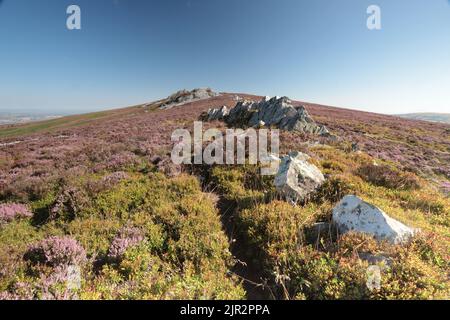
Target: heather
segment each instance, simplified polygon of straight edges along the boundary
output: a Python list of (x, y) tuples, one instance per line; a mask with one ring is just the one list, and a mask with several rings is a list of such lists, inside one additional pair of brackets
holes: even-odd
[[(43, 123), (0, 129), (0, 143), (20, 142), (0, 147), (0, 299), (242, 299), (248, 297), (286, 299), (449, 299), (449, 284), (450, 202), (449, 198), (450, 142), (448, 125), (410, 121), (386, 116), (306, 104), (307, 109), (319, 124), (327, 126), (336, 137), (323, 137), (287, 132), (281, 132), (281, 148), (283, 153), (295, 150), (307, 153), (328, 179), (325, 184), (306, 200), (296, 206), (289, 204), (274, 191), (273, 177), (261, 177), (258, 166), (174, 166), (168, 157), (172, 146), (170, 139), (172, 130), (182, 128), (192, 129), (192, 124), (207, 108), (234, 105), (233, 94), (220, 96), (161, 111), (153, 105), (61, 119)], [(354, 194), (381, 208), (399, 221), (421, 229), (422, 233), (404, 248), (379, 242), (360, 234), (351, 234), (339, 237), (331, 230), (317, 234), (317, 224), (330, 223), (332, 207), (346, 194)], [(361, 257), (385, 255), (390, 263), (383, 271), (382, 290), (370, 291), (365, 285), (368, 262)], [(204, 128), (215, 126), (225, 130), (223, 123), (207, 123)]]
[[(102, 176), (79, 177), (69, 183), (83, 193), (85, 202), (73, 216), (71, 201), (57, 201), (62, 198), (55, 194), (52, 201), (35, 202), (35, 208), (48, 212), (47, 218), (39, 221), (13, 226), (24, 231), (11, 238), (6, 238), (6, 234), (12, 232), (12, 227), (0, 230), (5, 236), (0, 245), (1, 259), (7, 261), (10, 266), (2, 271), (0, 289), (3, 298), (42, 299), (213, 299), (237, 299), (245, 297), (239, 279), (230, 274), (229, 270), (235, 262), (229, 250), (226, 237), (221, 228), (220, 218), (211, 196), (202, 192), (200, 185), (196, 178), (183, 175), (169, 180), (162, 173), (150, 172), (129, 174), (102, 191), (92, 194), (86, 190), (90, 185), (87, 181), (106, 181)], [(52, 216), (55, 204), (67, 203), (57, 208), (71, 219)], [(75, 289), (73, 283), (73, 267), (78, 267), (76, 275), (79, 279)], [(28, 291), (18, 290), (24, 286), (28, 287)]]
[(25, 259), (35, 264), (39, 263), (48, 265), (53, 267), (63, 265), (79, 265), (85, 262), (86, 258), (86, 254), (84, 248), (82, 248), (76, 240), (68, 237), (50, 237), (42, 241), (32, 245), (25, 254)]
[(108, 253), (108, 257), (112, 259), (117, 260), (121, 259), (124, 254), (127, 250), (129, 248), (137, 245), (143, 241), (144, 237), (142, 233), (139, 229), (135, 228), (125, 228), (119, 231), (118, 235), (114, 238), (109, 249)]
[[(249, 173), (259, 169), (255, 166), (235, 167), (216, 166), (212, 171), (211, 184), (222, 192), (233, 208), (229, 220), (234, 221), (237, 240), (235, 249), (241, 260), (247, 261), (253, 270), (260, 270), (258, 277), (266, 279), (263, 296), (281, 299), (448, 299), (449, 287), (448, 279), (449, 265), (449, 228), (450, 201), (433, 186), (412, 173), (403, 171), (391, 163), (385, 163), (359, 151), (347, 152), (345, 145), (335, 147), (325, 146), (314, 146), (306, 148), (316, 163), (328, 176), (328, 180), (314, 195), (299, 206), (292, 206), (266, 188), (260, 189), (265, 180)], [(384, 209), (397, 219), (419, 228), (423, 231), (405, 247), (379, 243), (365, 235), (351, 234), (336, 238), (336, 232), (330, 226), (317, 234), (317, 225), (331, 222), (331, 210), (336, 202), (346, 194), (356, 194)], [(383, 269), (381, 290), (369, 291), (366, 285), (366, 271), (369, 264), (361, 256), (388, 256), (389, 266)], [(378, 170), (386, 174), (372, 175), (367, 167)]]
[(0, 222), (9, 222), (15, 219), (26, 218), (28, 218), (32, 216), (32, 214), (28, 207), (22, 204), (10, 203), (3, 203), (5, 204), (0, 204)]

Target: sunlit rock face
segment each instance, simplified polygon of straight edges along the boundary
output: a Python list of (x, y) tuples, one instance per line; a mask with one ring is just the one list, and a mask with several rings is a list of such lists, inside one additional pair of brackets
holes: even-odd
[(321, 171), (315, 166), (307, 161), (309, 156), (300, 152), (292, 152), (288, 155), (283, 157), (277, 174), (275, 178), (274, 184), (278, 191), (290, 202), (294, 204), (305, 199), (306, 197), (324, 183), (325, 179)]
[(267, 97), (259, 102), (247, 101), (239, 101), (234, 108), (224, 113), (218, 113), (218, 109), (210, 109), (204, 117), (204, 119), (221, 120), (225, 121), (228, 125), (236, 127), (262, 127), (260, 126), (273, 127), (288, 131), (296, 131), (313, 134), (322, 135), (329, 135), (329, 130), (325, 127), (317, 124), (308, 113), (304, 106), (294, 107), (291, 101), (286, 97), (275, 97), (271, 98)]
[(340, 233), (346, 233), (351, 231), (364, 233), (372, 235), (378, 240), (386, 240), (392, 243), (397, 244), (405, 242), (411, 238), (418, 230), (411, 228), (396, 220), (390, 217), (379, 208), (366, 202), (354, 195), (348, 195), (343, 198), (333, 210), (333, 223), (337, 226)]
[(161, 105), (160, 109), (166, 110), (178, 106), (188, 103), (197, 101), (214, 97), (221, 95), (209, 88), (197, 88), (199, 89), (194, 89), (190, 91), (186, 90), (181, 90), (168, 97), (165, 102)]

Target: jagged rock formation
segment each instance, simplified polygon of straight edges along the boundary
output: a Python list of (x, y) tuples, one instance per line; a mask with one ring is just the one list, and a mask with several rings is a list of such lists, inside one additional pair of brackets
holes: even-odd
[(226, 107), (228, 106), (222, 106), (221, 108), (217, 109), (210, 109), (210, 112), (209, 112), (204, 120), (207, 121), (211, 121), (220, 120), (227, 116), (229, 113), (229, 109)]
[(278, 191), (290, 202), (294, 204), (305, 199), (308, 195), (317, 189), (325, 180), (324, 176), (318, 168), (308, 162), (309, 156), (300, 152), (292, 152), (288, 155), (283, 157), (277, 174), (275, 178), (274, 184)]
[(209, 88), (198, 88), (190, 91), (186, 90), (181, 90), (173, 94), (166, 99), (160, 107), (161, 110), (170, 109), (177, 106), (187, 103), (196, 101), (213, 97), (219, 96), (220, 94), (215, 92)]
[(352, 231), (364, 233), (372, 235), (378, 240), (386, 240), (395, 244), (401, 243), (406, 241), (418, 231), (409, 227), (390, 217), (379, 208), (366, 202), (354, 195), (346, 195), (333, 210), (333, 221), (340, 233), (344, 233)]
[(215, 120), (224, 120), (227, 124), (232, 126), (261, 127), (261, 126), (274, 127), (284, 130), (291, 131), (297, 131), (314, 134), (323, 135), (329, 135), (329, 131), (326, 127), (318, 125), (310, 116), (304, 106), (294, 107), (288, 97), (275, 97), (271, 98), (267, 97), (259, 102), (247, 101), (239, 101), (234, 108), (231, 109), (229, 113), (222, 116), (222, 118), (217, 118), (216, 109), (210, 109), (203, 118), (207, 119), (211, 117)]

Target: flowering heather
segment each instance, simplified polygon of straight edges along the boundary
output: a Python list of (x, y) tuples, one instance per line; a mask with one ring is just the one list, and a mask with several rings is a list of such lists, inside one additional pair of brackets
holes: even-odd
[[(59, 126), (45, 128), (40, 124), (18, 125), (13, 132), (0, 128), (0, 203), (28, 203), (35, 214), (43, 218), (40, 227), (26, 221), (19, 224), (1, 224), (0, 236), (0, 299), (75, 299), (78, 294), (80, 299), (239, 299), (245, 296), (238, 279), (228, 276), (234, 262), (228, 250), (237, 249), (249, 257), (242, 260), (250, 267), (243, 272), (258, 272), (253, 278), (263, 280), (277, 296), (288, 289), (290, 298), (333, 299), (369, 298), (430, 299), (448, 294), (449, 228), (450, 200), (437, 192), (436, 185), (450, 193), (450, 130), (448, 125), (416, 121), (383, 115), (298, 102), (304, 105), (316, 122), (329, 128), (334, 137), (320, 137), (292, 132), (281, 132), (280, 153), (297, 150), (310, 154), (312, 161), (326, 173), (328, 181), (317, 195), (295, 209), (283, 201), (272, 200), (271, 185), (273, 179), (262, 180), (253, 166), (198, 168), (202, 186), (193, 176), (177, 174), (193, 169), (173, 165), (168, 158), (173, 145), (171, 135), (174, 130), (182, 128), (192, 131), (194, 121), (206, 110), (223, 106), (233, 107), (236, 103), (234, 93), (221, 96), (162, 111), (153, 105), (109, 111), (94, 119), (82, 115), (58, 120)], [(347, 193), (356, 194), (403, 222), (437, 236), (430, 245), (400, 248), (388, 248), (357, 237), (338, 242), (328, 236), (308, 242), (315, 224), (330, 220), (331, 207)], [(384, 288), (374, 296), (365, 296), (365, 273), (356, 250), (392, 253), (392, 271), (383, 278)], [(211, 190), (231, 205), (224, 207), (204, 195), (201, 187)], [(292, 280), (280, 289), (276, 274), (289, 276)], [(204, 123), (204, 130), (214, 127), (226, 130), (224, 122)], [(228, 241), (224, 231), (238, 231), (236, 241)], [(258, 100), (262, 97), (238, 94), (241, 98)], [(56, 234), (69, 234), (73, 237), (48, 237)], [(225, 219), (221, 222), (221, 209), (226, 209)], [(86, 251), (92, 259), (86, 260)]]
[(16, 282), (8, 291), (0, 292), (0, 300), (31, 300), (35, 299), (46, 300), (69, 300), (78, 299), (78, 291), (81, 286), (81, 271), (78, 266), (66, 265), (61, 265), (54, 268), (49, 274), (41, 273), (32, 283), (26, 282)]
[(69, 237), (50, 237), (31, 246), (25, 256), (26, 259), (34, 263), (40, 263), (55, 267), (63, 265), (80, 265), (86, 261), (86, 253), (83, 247), (75, 240)]
[(77, 290), (79, 290), (81, 286), (81, 272), (79, 267), (70, 265), (68, 266), (62, 265), (56, 267), (50, 275), (42, 275), (38, 287), (40, 294), (40, 299), (45, 300), (71, 300), (78, 299)]
[(112, 155), (108, 160), (105, 165), (106, 168), (110, 170), (119, 170), (126, 167), (135, 165), (138, 163), (138, 159), (136, 155), (130, 152), (123, 152), (121, 153)]
[(102, 178), (102, 183), (108, 186), (112, 186), (123, 180), (127, 179), (128, 178), (128, 174), (124, 172), (120, 171), (118, 171), (111, 174), (107, 175)]
[(23, 218), (27, 218), (32, 216), (32, 214), (28, 207), (22, 204), (10, 203), (3, 203), (5, 204), (0, 204), (0, 222), (10, 222), (14, 220), (14, 219)]
[(9, 291), (0, 292), (0, 301), (3, 300), (33, 300), (34, 298), (34, 294), (32, 286), (28, 283), (20, 282), (16, 282), (18, 283), (15, 283), (10, 293)]
[(111, 260), (119, 260), (123, 255), (127, 249), (140, 243), (144, 240), (144, 236), (142, 231), (140, 229), (132, 227), (125, 227), (119, 232), (113, 240), (109, 249), (108, 256)]
[(444, 193), (448, 195), (450, 195), (450, 182), (442, 182), (441, 187), (442, 188)]

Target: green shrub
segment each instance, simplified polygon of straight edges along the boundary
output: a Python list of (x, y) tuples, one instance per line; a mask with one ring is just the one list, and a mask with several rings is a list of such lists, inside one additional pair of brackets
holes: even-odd
[(344, 177), (339, 176), (335, 177), (332, 177), (326, 180), (319, 188), (312, 197), (314, 201), (318, 203), (322, 203), (326, 201), (329, 201), (333, 203), (339, 201), (346, 195), (354, 193), (357, 189), (355, 185), (350, 181)]
[(368, 164), (362, 166), (357, 169), (357, 174), (366, 181), (371, 183), (377, 186), (381, 186), (393, 189), (412, 190), (418, 189), (422, 186), (418, 178), (415, 174), (408, 172), (403, 172), (399, 170), (388, 165), (380, 165)]

